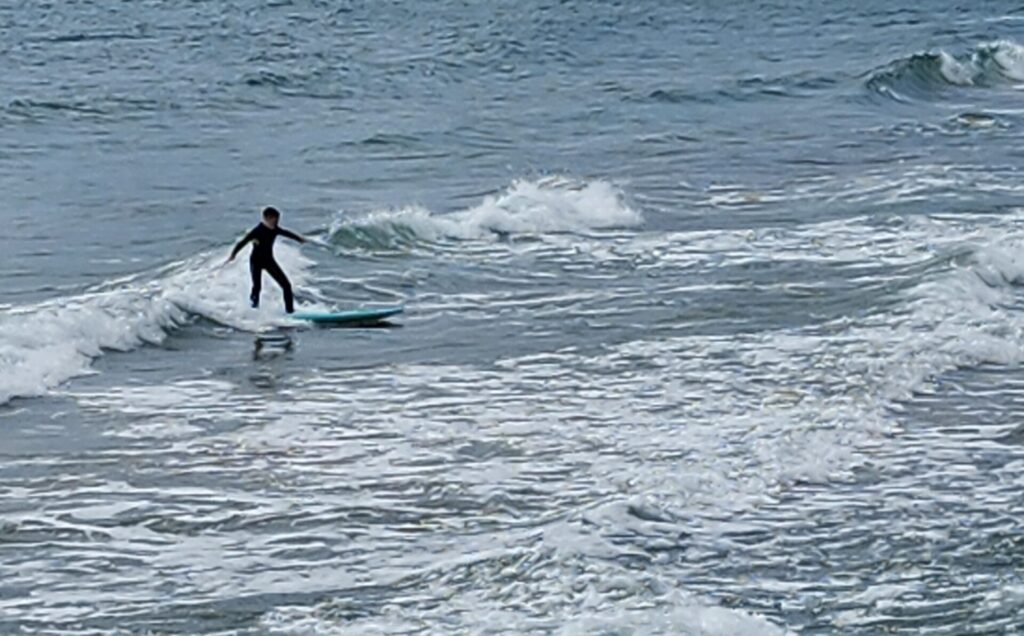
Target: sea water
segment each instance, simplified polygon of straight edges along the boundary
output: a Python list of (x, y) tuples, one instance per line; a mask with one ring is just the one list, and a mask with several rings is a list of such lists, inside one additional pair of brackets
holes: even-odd
[[(81, 634), (1007, 634), (1024, 630), (1022, 565), (1024, 350), (1024, 13), (1016, 3), (764, 2), (340, 2), (292, 1), (43, 3), (14, 0), (0, 6), (0, 524), (0, 633)], [(324, 329), (296, 326), (284, 316), (277, 286), (267, 281), (260, 310), (249, 308), (246, 258), (223, 261), (266, 204), (283, 210), (282, 225), (327, 245), (278, 243), (277, 255), (307, 310), (405, 304), (390, 329)]]

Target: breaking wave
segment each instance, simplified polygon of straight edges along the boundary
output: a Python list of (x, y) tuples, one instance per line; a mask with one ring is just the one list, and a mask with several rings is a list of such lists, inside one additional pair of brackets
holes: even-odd
[(957, 87), (990, 87), (1024, 82), (1024, 47), (1010, 40), (1000, 40), (980, 44), (968, 53), (957, 56), (941, 49), (936, 52), (918, 53), (906, 58), (899, 59), (872, 73), (867, 81), (867, 85), (870, 90), (899, 101), (935, 99), (942, 91)]
[(642, 222), (642, 215), (628, 204), (622, 191), (606, 181), (581, 182), (559, 177), (532, 181), (517, 180), (504, 192), (486, 197), (477, 206), (445, 214), (436, 213), (419, 206), (374, 212), (358, 218), (338, 217), (332, 225), (328, 238), (333, 245), (344, 248), (393, 249), (423, 241), (484, 239), (492, 236), (585, 232), (593, 230), (639, 226)]
[[(166, 267), (150, 277), (136, 276), (126, 281), (105, 284), (81, 294), (0, 311), (0, 405), (9, 402), (12, 398), (40, 396), (68, 379), (90, 372), (90, 362), (106, 350), (129, 351), (144, 345), (160, 343), (168, 333), (195, 315), (242, 330), (257, 331), (288, 322), (277, 294), (264, 292), (265, 301), (259, 311), (252, 310), (247, 303), (249, 276), (242, 258), (225, 267), (220, 267), (221, 253), (200, 255)], [(292, 248), (286, 246), (278, 249), (278, 258), (292, 274), (296, 287), (307, 284), (310, 262)]]

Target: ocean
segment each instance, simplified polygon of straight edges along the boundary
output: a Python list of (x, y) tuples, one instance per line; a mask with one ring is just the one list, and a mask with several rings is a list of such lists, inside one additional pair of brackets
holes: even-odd
[[(1024, 632), (1024, 378), (1024, 6), (1009, 2), (659, 2), (210, 0), (206, 2), (6, 2), (0, 8), (0, 372), (0, 634), (552, 634), (556, 635), (1009, 634)], [(249, 307), (247, 254), (225, 265), (229, 251), (269, 204), (282, 210), (282, 225), (321, 244), (278, 241), (277, 254), (305, 310), (403, 305), (406, 312), (380, 328), (314, 328), (286, 318), (277, 286), (267, 279), (260, 309)]]

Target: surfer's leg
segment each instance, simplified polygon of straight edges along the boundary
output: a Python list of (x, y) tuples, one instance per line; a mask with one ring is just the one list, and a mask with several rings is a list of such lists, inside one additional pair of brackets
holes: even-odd
[(281, 288), (283, 293), (286, 312), (290, 314), (294, 312), (294, 304), (292, 288), (288, 279), (275, 260), (265, 264), (266, 271), (278, 284)]
[(252, 288), (250, 296), (251, 305), (254, 308), (258, 307), (261, 293), (262, 271), (261, 265), (255, 260), (250, 259), (250, 269), (252, 281)]

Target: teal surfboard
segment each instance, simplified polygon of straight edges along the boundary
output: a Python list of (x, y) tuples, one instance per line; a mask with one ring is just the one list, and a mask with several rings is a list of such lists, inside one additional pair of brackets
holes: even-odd
[(399, 306), (361, 309), (332, 312), (295, 312), (291, 317), (296, 319), (305, 320), (316, 324), (333, 325), (348, 325), (371, 324), (376, 323), (403, 312), (405, 307)]

